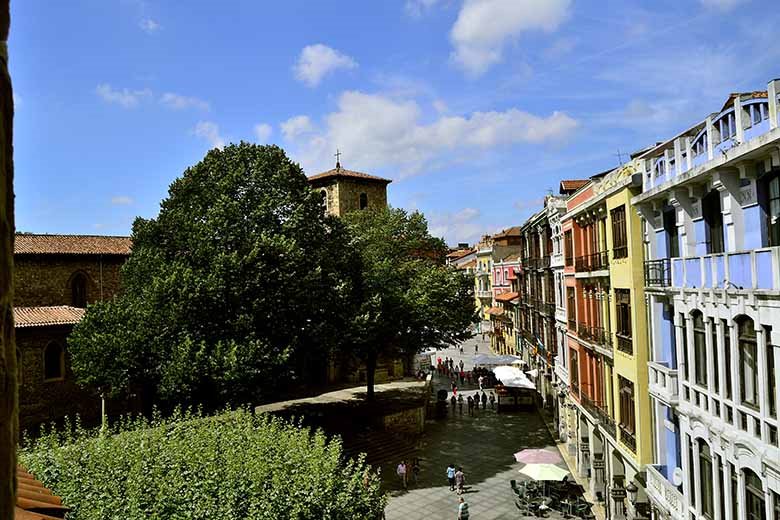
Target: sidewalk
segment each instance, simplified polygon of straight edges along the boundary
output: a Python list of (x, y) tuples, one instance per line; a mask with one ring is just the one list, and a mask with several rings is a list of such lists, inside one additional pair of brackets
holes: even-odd
[(543, 420), (560, 453), (570, 472), (575, 481), (584, 488), (584, 492), (583, 496), (591, 505), (591, 511), (597, 520), (606, 520), (606, 514), (604, 504), (600, 502), (590, 493), (589, 484), (586, 478), (579, 475), (576, 469), (576, 462), (573, 457), (569, 455), (566, 444), (558, 441), (558, 436), (551, 419), (553, 418), (549, 412), (540, 410), (539, 413)]

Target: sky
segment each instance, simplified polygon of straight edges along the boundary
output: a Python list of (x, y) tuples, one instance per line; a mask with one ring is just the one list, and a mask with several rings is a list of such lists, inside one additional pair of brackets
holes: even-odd
[(769, 80), (780, 77), (779, 12), (775, 0), (343, 0), (337, 1), (167, 0), (13, 0), (9, 54), (15, 101), (16, 229), (27, 232), (128, 235), (135, 217), (154, 218), (171, 182), (214, 147), (237, 141), (277, 144), (310, 175), (332, 168), (338, 148), (343, 167), (389, 178), (388, 197), (390, 205), (424, 212), (432, 232), (452, 243), (477, 241), (481, 235), (522, 223), (564, 179), (584, 178), (617, 165), (631, 152), (671, 136), (718, 111), (730, 92), (764, 90)]

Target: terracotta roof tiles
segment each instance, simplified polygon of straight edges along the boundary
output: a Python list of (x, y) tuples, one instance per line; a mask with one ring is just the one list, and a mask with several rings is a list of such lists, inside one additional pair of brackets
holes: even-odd
[(588, 180), (562, 180), (560, 183), (560, 192), (563, 193), (576, 191), (585, 185), (590, 181)]
[(76, 255), (94, 255), (98, 254), (127, 256), (131, 253), (132, 241), (128, 236), (72, 235), (40, 234), (17, 233), (15, 237), (14, 253), (18, 255), (25, 254), (53, 254)]
[(69, 509), (63, 505), (60, 497), (56, 496), (22, 466), (17, 466), (16, 474), (18, 485), (14, 518), (18, 520), (48, 520), (64, 518)]
[(509, 302), (519, 297), (519, 293), (517, 292), (506, 292), (501, 294), (500, 294), (495, 297), (495, 300), (501, 302)]
[(38, 327), (64, 325), (72, 325), (78, 323), (82, 318), (86, 309), (68, 306), (41, 306), (39, 307), (14, 307), (14, 320), (16, 328)]
[(349, 170), (339, 167), (308, 177), (309, 182), (333, 178), (345, 177), (375, 182), (380, 182), (388, 184), (392, 182), (391, 180), (367, 174), (366, 173)]

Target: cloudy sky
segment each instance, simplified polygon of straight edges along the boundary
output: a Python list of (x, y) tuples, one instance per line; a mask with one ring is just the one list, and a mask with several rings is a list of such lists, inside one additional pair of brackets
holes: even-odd
[(765, 89), (768, 80), (780, 76), (779, 12), (775, 0), (461, 0), (219, 1), (106, 0), (12, 1), (11, 66), (16, 98), (15, 155), (18, 229), (31, 232), (128, 234), (134, 216), (154, 217), (171, 181), (213, 147), (240, 140), (281, 145), (311, 175), (333, 167), (336, 148), (342, 150), (342, 166), (392, 178), (388, 194), (391, 205), (424, 211), (434, 232), (451, 242), (476, 240), (482, 233), (521, 223), (563, 178), (581, 178), (617, 165), (618, 157), (672, 134), (718, 110), (730, 91)]

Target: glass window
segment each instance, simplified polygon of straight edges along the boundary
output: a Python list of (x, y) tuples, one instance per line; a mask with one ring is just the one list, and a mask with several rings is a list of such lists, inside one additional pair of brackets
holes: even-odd
[(721, 351), (718, 342), (716, 320), (711, 320), (711, 349), (713, 360), (713, 375), (712, 373), (713, 381), (714, 391), (719, 394), (720, 388), (719, 357), (718, 353)]
[(695, 381), (697, 385), (706, 387), (708, 374), (707, 365), (707, 358), (705, 334), (705, 327), (702, 312), (695, 311), (692, 315), (693, 321), (694, 357)]
[(741, 393), (740, 397), (743, 404), (753, 408), (758, 409), (759, 405), (757, 384), (758, 380), (757, 349), (757, 342), (753, 319), (743, 316), (737, 319), (738, 324), (739, 366)]
[(359, 197), (359, 206), (361, 210), (366, 209), (368, 206), (368, 197), (366, 193), (361, 193)]
[(775, 367), (774, 351), (776, 347), (771, 342), (771, 327), (764, 326), (766, 342), (767, 372), (767, 387), (769, 410), (769, 415), (773, 417), (777, 417), (777, 393)]
[(732, 390), (732, 374), (731, 351), (731, 341), (730, 326), (727, 320), (723, 319), (722, 321), (724, 338), (724, 360), (725, 382), (725, 394), (728, 399), (733, 399)]
[(71, 303), (73, 307), (85, 308), (87, 304), (87, 279), (85, 274), (79, 272), (74, 275), (71, 280), (71, 294), (72, 298)]
[(763, 239), (762, 242), (764, 246), (775, 246), (780, 245), (780, 172), (775, 170), (762, 176), (757, 183), (759, 204), (762, 210), (764, 222), (762, 228)]
[(688, 354), (687, 331), (687, 320), (685, 319), (685, 315), (681, 313), (680, 317), (682, 324), (682, 332), (681, 336), (682, 352), (683, 376), (683, 381), (689, 381), (689, 361)]
[(565, 259), (565, 263), (568, 267), (573, 265), (573, 246), (572, 231), (565, 231), (564, 238)]
[(620, 392), (620, 425), (627, 431), (633, 434), (635, 431), (635, 419), (634, 396), (634, 383), (621, 376), (618, 377)]
[(678, 228), (676, 220), (676, 210), (673, 208), (666, 208), (663, 213), (663, 220), (664, 230), (666, 234), (668, 257), (675, 258), (680, 256)]
[(706, 226), (705, 230), (706, 236), (706, 248), (708, 254), (715, 254), (724, 252), (724, 242), (723, 215), (721, 209), (721, 204), (720, 193), (716, 190), (711, 190), (702, 200), (702, 211)]
[(713, 493), (714, 495), (713, 484), (712, 459), (708, 444), (701, 439), (697, 440), (699, 451), (699, 480), (702, 500), (701, 507), (701, 513), (707, 518), (713, 518)]
[(745, 496), (746, 500), (745, 507), (745, 516), (747, 520), (763, 520), (765, 517), (765, 507), (763, 490), (763, 486), (761, 480), (754, 472), (749, 469), (745, 468), (743, 472), (745, 480)]
[(613, 245), (613, 258), (623, 258), (627, 257), (626, 213), (625, 206), (621, 206), (611, 211), (612, 227), (613, 237), (612, 235)]
[(55, 342), (51, 342), (46, 347), (44, 351), (44, 380), (54, 380), (63, 378), (64, 374), (64, 352), (61, 346)]

